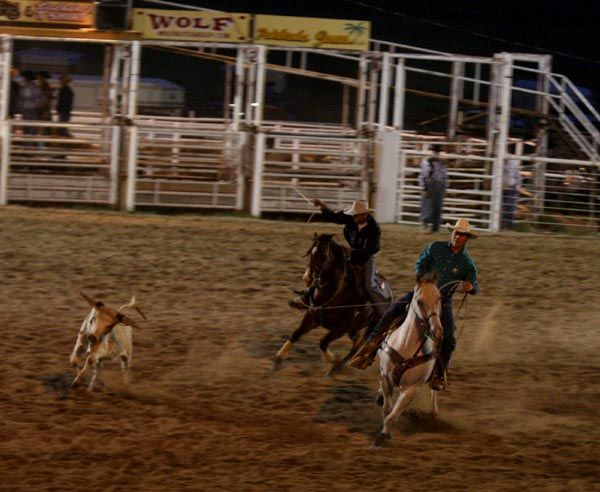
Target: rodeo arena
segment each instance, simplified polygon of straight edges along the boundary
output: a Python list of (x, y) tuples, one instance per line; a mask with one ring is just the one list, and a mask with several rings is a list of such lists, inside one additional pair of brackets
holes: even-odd
[[(600, 230), (600, 116), (590, 90), (554, 70), (552, 54), (502, 52), (483, 56), (461, 55), (374, 39), (375, 26), (367, 19), (338, 19), (223, 12), (160, 0), (146, 1), (141, 9), (130, 1), (2, 0), (0, 4), (0, 255), (1, 283), (0, 490), (203, 490), (312, 491), (411, 490), (600, 491), (600, 373), (597, 299), (600, 265), (596, 259)], [(45, 110), (26, 104), (46, 87)], [(443, 180), (438, 202), (433, 182)]]

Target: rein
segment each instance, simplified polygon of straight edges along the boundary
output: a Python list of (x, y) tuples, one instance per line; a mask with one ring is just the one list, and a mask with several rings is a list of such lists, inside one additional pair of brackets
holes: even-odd
[(441, 339), (437, 348), (428, 354), (419, 354), (422, 350), (428, 337), (435, 342), (429, 320), (435, 316), (439, 317), (439, 313), (435, 311), (431, 313), (426, 317), (422, 317), (422, 312), (418, 313), (414, 305), (416, 299), (414, 298), (410, 305), (420, 326), (423, 330), (422, 338), (417, 348), (412, 357), (408, 358), (403, 357), (398, 351), (391, 346), (384, 340), (381, 345), (381, 349), (389, 356), (394, 365), (392, 374), (394, 385), (398, 386), (403, 375), (406, 371), (414, 367), (425, 363), (439, 356), (441, 344)]
[[(343, 270), (337, 283), (337, 287), (333, 295), (319, 306), (306, 306), (312, 309), (329, 309), (347, 307), (352, 307), (350, 306), (337, 306), (331, 307), (326, 305), (331, 303), (342, 292), (345, 281), (345, 276)], [(321, 279), (325, 266), (318, 268), (316, 266), (310, 265), (312, 270), (313, 268), (317, 271), (317, 275), (313, 277), (313, 282), (311, 282), (311, 286), (323, 292), (325, 286), (330, 285), (331, 281), (323, 283)], [(332, 253), (335, 260), (335, 254), (331, 250), (331, 243), (327, 244), (327, 249), (325, 253), (326, 260), (325, 265), (329, 266), (329, 264), (336, 265), (331, 261)], [(364, 305), (356, 305), (360, 307)], [(364, 304), (365, 307), (368, 304)]]

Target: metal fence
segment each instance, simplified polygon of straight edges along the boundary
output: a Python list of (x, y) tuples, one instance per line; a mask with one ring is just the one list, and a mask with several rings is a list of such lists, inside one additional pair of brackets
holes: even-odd
[(369, 169), (369, 141), (355, 137), (317, 136), (308, 132), (289, 134), (273, 132), (260, 135), (256, 159), (261, 163), (260, 176), (255, 175), (255, 181), (260, 180), (260, 210), (267, 212), (313, 212), (314, 208), (306, 200), (303, 196), (320, 197), (334, 207), (346, 205), (354, 200), (366, 197), (368, 193)]
[[(492, 226), (493, 202), (493, 183), (494, 179), (493, 168), (494, 159), (484, 156), (485, 147), (469, 143), (463, 147), (458, 147), (452, 152), (445, 152), (440, 155), (448, 167), (448, 187), (446, 191), (442, 213), (442, 221), (453, 222), (459, 217), (466, 217), (478, 229), (490, 230)], [(421, 223), (420, 215), (422, 200), (422, 189), (418, 180), (421, 169), (421, 161), (431, 155), (427, 148), (429, 144), (425, 144), (425, 148), (417, 149), (419, 142), (412, 142), (408, 149), (401, 149), (399, 157), (399, 169), (397, 184), (396, 223), (417, 224)]]
[(524, 160), (521, 164), (521, 172), (523, 179), (523, 186), (517, 202), (516, 219), (516, 227), (520, 230), (538, 230), (582, 234), (600, 232), (600, 175), (597, 164), (588, 161), (566, 160), (536, 157), (529, 160)]
[(137, 206), (201, 208), (208, 208), (240, 210), (243, 205), (243, 183), (242, 158), (245, 135), (228, 129), (223, 122), (194, 119), (172, 118), (137, 118), (137, 133), (135, 202)]
[(98, 122), (90, 123), (53, 123), (41, 121), (28, 121), (16, 119), (11, 121), (9, 154), (10, 160), (7, 176), (7, 199), (13, 202), (26, 201), (101, 204), (115, 204), (117, 195), (117, 167), (119, 143), (119, 133), (117, 127)]

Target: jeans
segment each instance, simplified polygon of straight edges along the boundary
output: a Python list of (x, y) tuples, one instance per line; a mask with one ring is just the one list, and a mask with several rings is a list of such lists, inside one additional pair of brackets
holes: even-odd
[(376, 267), (375, 256), (371, 256), (366, 262), (364, 266), (365, 287), (373, 308), (377, 312), (379, 319), (383, 316), (387, 309), (386, 300), (378, 284), (376, 276)]
[(502, 194), (502, 206), (501, 229), (512, 229), (513, 225), (517, 199), (517, 190), (513, 187), (503, 189)]

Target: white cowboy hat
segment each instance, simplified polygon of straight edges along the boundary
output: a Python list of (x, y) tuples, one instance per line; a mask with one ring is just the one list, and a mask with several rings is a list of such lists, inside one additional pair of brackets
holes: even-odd
[(344, 214), (353, 216), (358, 215), (375, 212), (375, 210), (368, 207), (368, 203), (363, 200), (357, 200), (353, 202), (351, 207), (344, 209)]
[(468, 220), (464, 218), (459, 218), (454, 225), (448, 224), (445, 226), (452, 230), (456, 230), (463, 233), (467, 234), (474, 238), (478, 237), (477, 233), (472, 229), (470, 225)]

